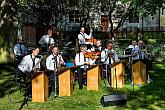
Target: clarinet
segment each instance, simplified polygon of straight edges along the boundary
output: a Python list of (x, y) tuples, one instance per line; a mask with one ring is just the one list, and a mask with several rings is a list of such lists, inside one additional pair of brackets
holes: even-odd
[(32, 69), (33, 72), (37, 72), (37, 68), (41, 61), (43, 57), (44, 56), (40, 56), (40, 58), (38, 62), (36, 64)]

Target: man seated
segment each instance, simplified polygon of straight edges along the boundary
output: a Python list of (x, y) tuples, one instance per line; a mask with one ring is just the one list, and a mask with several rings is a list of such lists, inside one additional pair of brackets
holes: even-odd
[(22, 36), (19, 36), (17, 39), (17, 44), (14, 45), (14, 52), (15, 58), (18, 62), (18, 64), (27, 53), (27, 49), (25, 45), (23, 44), (23, 40)]
[(85, 57), (85, 55), (87, 52), (87, 46), (85, 45), (81, 45), (80, 48), (81, 52), (77, 54), (76, 53), (75, 59), (75, 63), (77, 67), (78, 65), (78, 71), (77, 69), (78, 77), (79, 89), (83, 89), (83, 73), (87, 71), (88, 66), (94, 64), (96, 60), (93, 60), (90, 58)]

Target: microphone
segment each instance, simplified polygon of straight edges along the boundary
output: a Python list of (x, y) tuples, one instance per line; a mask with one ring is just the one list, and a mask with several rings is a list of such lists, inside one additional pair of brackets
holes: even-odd
[(110, 50), (108, 50), (107, 53), (109, 55), (113, 55), (114, 53)]

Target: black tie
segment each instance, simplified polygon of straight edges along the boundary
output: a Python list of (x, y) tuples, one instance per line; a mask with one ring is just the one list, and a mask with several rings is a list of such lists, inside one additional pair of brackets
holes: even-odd
[(32, 58), (33, 64), (33, 68), (35, 65), (35, 58)]
[(53, 60), (54, 58), (54, 69), (58, 68), (57, 67), (57, 56), (54, 56)]
[(50, 42), (51, 40), (49, 36), (48, 47), (50, 44)]
[(111, 55), (109, 55), (108, 51), (107, 53), (109, 60), (109, 64), (111, 64)]
[[(87, 69), (87, 65), (85, 63), (84, 68), (85, 72)], [(84, 62), (86, 62), (86, 59), (84, 55)]]
[(139, 59), (142, 59), (142, 52), (140, 50)]
[(21, 44), (19, 44), (21, 54), (23, 54), (23, 51), (21, 47)]

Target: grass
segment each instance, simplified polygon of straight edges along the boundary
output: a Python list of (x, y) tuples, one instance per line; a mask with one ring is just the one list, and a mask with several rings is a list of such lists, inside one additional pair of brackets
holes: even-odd
[[(154, 69), (149, 71), (150, 73), (150, 78), (154, 81), (150, 83), (143, 86), (135, 86), (135, 90), (133, 93), (132, 88), (128, 82), (127, 82), (123, 90), (122, 91), (127, 94), (127, 96), (128, 100), (126, 105), (122, 106), (116, 106), (102, 107), (100, 103), (100, 99), (102, 95), (107, 95), (113, 92), (105, 87), (104, 86), (104, 81), (101, 81), (100, 87), (99, 91), (87, 91), (85, 87), (81, 92), (78, 88), (77, 82), (72, 96), (68, 97), (60, 97), (54, 98), (51, 96), (47, 102), (43, 103), (36, 103), (29, 101), (28, 100), (28, 105), (23, 105), (23, 110), (76, 110), (164, 110), (165, 106), (165, 73), (165, 63), (158, 62), (154, 62)], [(0, 75), (0, 110), (18, 110), (22, 104), (23, 102), (24, 96), (23, 98), (23, 93), (20, 93), (19, 88), (12, 83), (13, 71), (13, 65), (11, 64), (6, 64), (4, 65), (0, 65), (1, 66)], [(11, 91), (10, 95), (8, 95), (9, 91), (11, 87)]]

